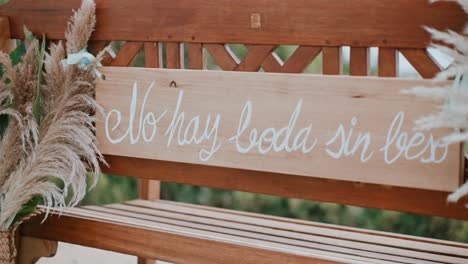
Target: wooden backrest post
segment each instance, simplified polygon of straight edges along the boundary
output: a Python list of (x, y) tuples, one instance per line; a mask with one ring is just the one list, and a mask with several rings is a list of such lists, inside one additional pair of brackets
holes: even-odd
[(7, 53), (11, 52), (15, 47), (15, 41), (11, 39), (9, 18), (5, 16), (0, 16), (0, 51)]

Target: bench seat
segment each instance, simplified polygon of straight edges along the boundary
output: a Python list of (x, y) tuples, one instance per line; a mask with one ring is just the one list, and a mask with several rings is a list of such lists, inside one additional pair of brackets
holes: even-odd
[(120, 204), (113, 204), (101, 207), (95, 206), (87, 206), (68, 210), (61, 216), (54, 215), (41, 225), (42, 217), (36, 217), (24, 225), (21, 231), (23, 235), (66, 242), (176, 263), (409, 263), (468, 263), (468, 245), (459, 243), (338, 226), (298, 220), (188, 204), (165, 201), (153, 201), (135, 200)]

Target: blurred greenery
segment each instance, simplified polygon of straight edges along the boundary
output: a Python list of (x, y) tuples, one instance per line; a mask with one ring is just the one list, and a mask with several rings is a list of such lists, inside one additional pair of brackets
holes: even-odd
[[(357, 227), (420, 236), (464, 242), (468, 242), (468, 221), (432, 217), (374, 209), (365, 208), (297, 199), (293, 199), (235, 191), (229, 191), (210, 188), (172, 183), (162, 183), (161, 194), (162, 199), (234, 209), (286, 217)], [(103, 175), (98, 185), (84, 199), (83, 204), (102, 204), (122, 202), (126, 200), (138, 198), (138, 181), (132, 178), (107, 175)], [(279, 57), (285, 62), (298, 46), (280, 46), (276, 51)], [(322, 59), (320, 54), (309, 66), (305, 71), (307, 73), (320, 74), (322, 67)], [(245, 57), (247, 50), (245, 46), (240, 44), (230, 44), (229, 47), (236, 56), (241, 60)], [(213, 58), (207, 53), (206, 68), (212, 70), (220, 70)], [(144, 55), (142, 51), (134, 61), (132, 66), (144, 66)], [(349, 58), (344, 57), (343, 74), (349, 74)], [(113, 47), (118, 50), (122, 43), (118, 42)], [(371, 70), (371, 75), (376, 75), (375, 65)], [(163, 54), (166, 49), (163, 44)], [(162, 64), (165, 68), (165, 60)], [(188, 65), (187, 60), (184, 65)]]

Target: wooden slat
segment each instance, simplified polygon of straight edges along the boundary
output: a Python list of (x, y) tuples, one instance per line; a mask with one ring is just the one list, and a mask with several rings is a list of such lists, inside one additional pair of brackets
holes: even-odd
[[(251, 223), (246, 223), (243, 218), (237, 215), (233, 216), (233, 221), (230, 219), (212, 219), (213, 212), (200, 210), (203, 215), (194, 216), (186, 213), (175, 213), (170, 209), (167, 211), (158, 206), (158, 203), (153, 203), (157, 206), (151, 207), (152, 203), (144, 203), (148, 206), (138, 206), (117, 204), (109, 205), (104, 207), (92, 206), (87, 206), (83, 209), (95, 212), (127, 217), (135, 219), (148, 220), (156, 223), (160, 223), (189, 228), (256, 239), (267, 242), (272, 242), (302, 247), (307, 249), (318, 250), (332, 254), (336, 253), (353, 255), (359, 258), (379, 259), (379, 260), (403, 262), (410, 264), (415, 264), (440, 262), (451, 263), (461, 263), (468, 259), (468, 249), (452, 248), (452, 251), (457, 251), (465, 256), (452, 255), (446, 256), (439, 252), (432, 253), (424, 252), (423, 248), (432, 246), (423, 243), (419, 243), (422, 248), (415, 249), (402, 249), (407, 241), (401, 240), (398, 248), (389, 247), (380, 245), (378, 241), (378, 236), (373, 237), (374, 241), (369, 243), (365, 243), (349, 240), (345, 237), (344, 231), (341, 238), (332, 238), (325, 236), (319, 236), (312, 234), (289, 231), (282, 229), (282, 222), (278, 221), (271, 227), (262, 226), (261, 220), (256, 218), (250, 218)], [(328, 231), (325, 227), (323, 231)]]
[(138, 258), (137, 260), (137, 264), (157, 264), (157, 262), (155, 260), (143, 258)]
[(166, 58), (167, 68), (170, 69), (180, 69), (182, 68), (183, 56), (180, 43), (173, 42), (170, 42), (166, 43)]
[(5, 16), (1, 17), (0, 18), (0, 51), (7, 53), (11, 52), (14, 49), (15, 45), (15, 41), (11, 39), (10, 30), (10, 25), (9, 18)]
[(323, 74), (333, 75), (337, 75), (342, 74), (342, 56), (341, 47), (323, 47), (322, 49), (323, 61)]
[[(283, 242), (277, 241), (268, 241), (260, 239), (255, 236), (248, 236), (249, 233), (236, 230), (231, 230), (224, 228), (203, 226), (203, 228), (199, 225), (187, 222), (170, 220), (138, 214), (132, 213), (114, 214), (115, 210), (95, 207), (92, 208), (96, 210), (90, 210), (87, 208), (81, 208), (73, 210), (70, 214), (72, 215), (90, 217), (105, 220), (110, 219), (114, 219), (119, 222), (132, 225), (135, 229), (142, 225), (178, 234), (188, 234), (192, 237), (198, 237), (210, 240), (221, 241), (234, 244), (241, 244), (252, 247), (273, 249), (278, 252), (287, 252), (304, 256), (319, 256), (323, 259), (334, 259), (351, 262), (371, 262), (377, 264), (394, 264), (392, 262), (371, 258), (340, 253), (312, 248), (308, 248), (303, 245), (292, 245)], [(230, 258), (226, 258), (223, 263), (235, 263)], [(204, 257), (211, 258), (216, 253), (212, 252)], [(193, 263), (187, 261), (183, 263)], [(184, 249), (175, 249), (179, 251)]]
[(160, 199), (160, 182), (158, 181), (149, 180), (145, 179), (140, 179), (139, 186), (139, 195), (140, 199), (146, 200), (150, 200), (152, 201)]
[(321, 49), (320, 47), (308, 46), (299, 46), (296, 50), (291, 56), (285, 63), (283, 67), (282, 72), (287, 73), (302, 73), (310, 64), (317, 56), (320, 53)]
[[(308, 234), (314, 234), (354, 241), (359, 241), (369, 243), (375, 243), (382, 245), (418, 250), (426, 252), (438, 252), (442, 254), (468, 257), (468, 244), (463, 243), (416, 236), (371, 230), (367, 229), (302, 220), (248, 212), (229, 209), (164, 200), (160, 200), (156, 202), (151, 202), (139, 200), (126, 201), (125, 204), (144, 207), (156, 208), (173, 212), (177, 212), (189, 215), (197, 215), (217, 219), (228, 220), (233, 222), (248, 223), (254, 223), (259, 226), (274, 227), (279, 230), (286, 230)], [(279, 220), (281, 224), (276, 224)]]
[[(244, 236), (252, 236), (248, 232), (252, 232), (255, 237), (263, 239), (303, 246), (308, 246), (305, 242), (313, 243), (308, 245), (326, 250), (330, 250), (323, 246), (336, 246), (358, 250), (363, 249), (367, 251), (397, 256), (444, 262), (456, 262), (463, 258), (468, 258), (468, 248), (467, 244), (395, 234), (373, 231), (369, 231), (364, 229), (352, 228), (284, 218), (225, 209), (174, 202), (163, 201), (153, 202), (137, 200), (127, 202), (123, 205), (119, 204), (107, 205), (105, 209), (100, 207), (85, 208), (104, 212), (108, 208), (114, 209), (116, 214), (122, 214), (117, 211), (123, 211), (159, 217), (153, 221), (171, 222), (176, 225), (194, 226), (202, 224), (196, 228), (215, 230), (210, 226), (221, 227), (242, 232)], [(365, 252), (354, 252), (363, 256), (373, 257)], [(277, 238), (286, 238), (300, 241), (285, 241)], [(272, 235), (275, 237), (267, 237), (263, 235)], [(342, 251), (335, 248), (336, 252)], [(380, 256), (385, 259), (385, 255)]]
[(363, 47), (351, 47), (350, 50), (350, 75), (357, 76), (365, 76), (369, 75), (370, 71), (370, 63), (369, 48)]
[[(328, 46), (375, 46), (424, 48), (430, 40), (429, 34), (423, 30), (422, 25), (443, 29), (463, 30), (467, 17), (457, 3), (447, 2), (429, 4), (427, 0), (361, 0), (357, 6), (355, 0), (331, 1), (325, 0), (303, 1), (292, 1), (274, 0), (266, 1), (244, 0), (233, 1), (189, 0), (130, 1), (126, 0), (115, 0), (111, 2), (104, 0), (97, 0), (97, 11), (99, 23), (93, 37), (97, 40), (170, 41), (179, 42), (280, 44)], [(80, 5), (80, 0), (61, 1), (51, 0), (36, 1), (24, 0), (16, 0), (7, 5), (0, 7), (0, 15), (10, 16), (12, 23), (12, 38), (19, 38), (23, 36), (23, 25), (29, 26), (37, 35), (46, 32), (48, 39), (63, 38), (68, 18)], [(262, 18), (260, 28), (250, 28), (253, 11)], [(138, 14), (138, 19), (131, 19), (133, 14)], [(37, 15), (41, 12), (48, 12), (43, 16)]]
[[(438, 146), (429, 139), (450, 133), (449, 129), (424, 133), (425, 140), (417, 144), (421, 151), (411, 157), (397, 154), (394, 149), (410, 149), (405, 144), (401, 146), (390, 139), (389, 133), (395, 137), (402, 137), (402, 132), (394, 132), (395, 123), (402, 123), (398, 129), (402, 131), (411, 131), (413, 125), (411, 121), (433, 110), (434, 105), (444, 101), (420, 100), (399, 93), (401, 89), (420, 85), (435, 86), (429, 80), (391, 80), (387, 79), (314, 76), (303, 74), (268, 74), (210, 71), (190, 71), (104, 67), (99, 70), (106, 75), (106, 81), (98, 81), (96, 92), (97, 102), (110, 113), (96, 121), (96, 133), (102, 153), (115, 155), (272, 172), (387, 185), (446, 191), (452, 191), (460, 186), (460, 145), (456, 144), (449, 147)], [(339, 139), (351, 132), (343, 131), (343, 123), (354, 122), (359, 119), (359, 132), (368, 134), (365, 144), (350, 143), (355, 149), (343, 155), (342, 149), (349, 147)], [(135, 118), (129, 107), (136, 95), (131, 89), (136, 79), (140, 84), (141, 93), (148, 93), (144, 100), (138, 100), (135, 107), (146, 113), (154, 113), (158, 125)], [(195, 138), (188, 135), (201, 133), (198, 124), (207, 126), (214, 131), (210, 136)], [(156, 80), (167, 85), (160, 93), (150, 93), (148, 86)], [(281, 139), (282, 130), (293, 127), (301, 131)], [(287, 122), (300, 110), (303, 118), (292, 124)], [(266, 136), (248, 137), (252, 132), (273, 137), (266, 143)], [(410, 140), (417, 138), (419, 134), (413, 132), (404, 135)], [(182, 93), (184, 89), (183, 113), (179, 112)], [(168, 87), (173, 80), (177, 82), (179, 90)], [(246, 113), (252, 114), (252, 121), (243, 121)], [(326, 117), (320, 109), (333, 109)], [(213, 125), (209, 120), (214, 114), (217, 121)], [(248, 103), (257, 111), (245, 110)], [(137, 127), (147, 127), (146, 131), (139, 129), (131, 133)], [(298, 98), (307, 102), (301, 107)], [(300, 143), (301, 132), (307, 133)], [(326, 87), (327, 89), (313, 89), (309, 87)], [(295, 105), (296, 109), (292, 115), (292, 109)], [(430, 154), (432, 158), (424, 160)], [(239, 124), (246, 128), (239, 129)], [(219, 126), (219, 119), (223, 120)]]
[(381, 77), (396, 77), (398, 74), (398, 53), (396, 49), (392, 48), (379, 48), (378, 53), (378, 75)]
[(243, 71), (254, 72), (259, 70), (263, 61), (264, 61), (267, 56), (269, 56), (276, 47), (275, 45), (247, 45), (248, 51), (248, 52), (246, 56), (242, 61), (234, 70), (239, 71)]
[[(145, 60), (145, 67), (150, 68), (159, 68), (162, 66), (161, 59), (160, 55), (162, 54), (161, 47), (158, 42), (144, 42)], [(152, 201), (160, 199), (160, 181), (149, 180), (145, 179), (140, 179), (139, 184), (139, 195), (140, 199), (148, 200)], [(137, 262), (139, 264), (156, 264), (156, 260), (138, 257)]]
[(426, 49), (401, 49), (399, 50), (408, 61), (416, 70), (423, 78), (433, 78), (441, 69), (439, 65), (435, 61)]
[(285, 63), (281, 60), (275, 52), (272, 53), (268, 56), (264, 60), (261, 65), (265, 72), (272, 72), (295, 73), (302, 73), (310, 64), (319, 53), (320, 53), (321, 49), (320, 47), (308, 46), (299, 46), (293, 54), (289, 58)]
[(237, 58), (229, 48), (224, 45), (220, 44), (205, 44), (204, 46), (211, 55), (215, 61), (220, 67), (221, 69), (226, 71), (230, 71), (234, 70), (237, 66), (239, 62)]
[(128, 41), (124, 43), (124, 44), (121, 48), (115, 59), (111, 62), (110, 66), (120, 66), (125, 67), (130, 65), (134, 59), (138, 54), (143, 47), (143, 42), (130, 42)]
[[(89, 232), (96, 223), (90, 221), (96, 220), (100, 222), (129, 227), (132, 235), (142, 229), (146, 230), (144, 243), (129, 244), (131, 249), (139, 250), (143, 244), (152, 246), (150, 252), (158, 252), (161, 244), (165, 244), (166, 240), (159, 240), (151, 233), (157, 230), (161, 233), (173, 235), (172, 241), (188, 237), (197, 245), (197, 239), (220, 242), (224, 244), (239, 245), (259, 251), (266, 249), (272, 251), (272, 254), (283, 253), (340, 261), (348, 263), (406, 263), (410, 264), (464, 263), (468, 256), (468, 248), (465, 244), (388, 233), (336, 226), (297, 220), (194, 205), (170, 202), (129, 201), (124, 205), (110, 205), (103, 207), (90, 206), (67, 210), (63, 220), (50, 223), (50, 218), (44, 225), (38, 226), (40, 222), (35, 220), (28, 222), (22, 230), (22, 234), (36, 237), (50, 239), (48, 236), (56, 236), (61, 241), (89, 246), (96, 242), (83, 241), (82, 237), (62, 231), (67, 229), (67, 221), (75, 221), (75, 231)], [(122, 240), (119, 233), (109, 233), (103, 237), (95, 233), (102, 245), (107, 245), (107, 241)], [(182, 254), (186, 249), (182, 247), (171, 247), (172, 251), (169, 255), (163, 256), (158, 259), (174, 261), (173, 256)], [(212, 248), (204, 253), (207, 260), (216, 256), (216, 248)], [(228, 253), (222, 263), (238, 263)], [(199, 263), (195, 260), (184, 258), (178, 263)], [(119, 249), (118, 252), (128, 253), (127, 249)], [(84, 220), (88, 225), (81, 224)], [(173, 259), (164, 259), (169, 256)], [(56, 233), (61, 233), (60, 238)]]
[(145, 67), (150, 68), (160, 68), (162, 63), (161, 62), (161, 52), (159, 43), (155, 42), (146, 42), (144, 43), (145, 61)]
[(204, 69), (204, 53), (203, 48), (201, 43), (189, 43), (188, 46), (189, 65), (189, 69), (197, 70), (201, 70)]
[(88, 48), (87, 48), (89, 52), (95, 55), (96, 55), (102, 50), (110, 44), (110, 41), (90, 41), (88, 44)]
[[(88, 46), (88, 51), (95, 55), (96, 55), (100, 52), (105, 48), (110, 45), (111, 42), (109, 41), (91, 41)], [(101, 61), (101, 64), (105, 66), (106, 66), (110, 65), (113, 60), (112, 56), (107, 52), (104, 55), (104, 56)]]
[(380, 232), (370, 235), (338, 230), (330, 226), (317, 227), (300, 223), (291, 224), (283, 218), (272, 220), (264, 219), (255, 214), (248, 216), (239, 215), (236, 211), (215, 211), (197, 206), (181, 206), (177, 203), (167, 203), (140, 201), (130, 201), (124, 205), (120, 204), (114, 204), (103, 207), (92, 206), (85, 208), (90, 210), (130, 216), (131, 212), (136, 219), (151, 216), (151, 220), (161, 222), (219, 232), (228, 233), (294, 245), (359, 255), (365, 257), (377, 257), (383, 259), (413, 263), (418, 262), (408, 258), (417, 258), (424, 260), (446, 262), (463, 262), (462, 258), (468, 258), (468, 248), (460, 243), (451, 246), (434, 244), (445, 242), (437, 240), (427, 242), (415, 241), (403, 238), (389, 238)]
[(106, 155), (106, 160), (111, 164), (110, 168), (104, 167), (104, 173), (188, 184), (225, 189), (268, 194), (286, 197), (304, 199), (391, 210), (420, 214), (433, 215), (468, 220), (468, 213), (464, 206), (468, 199), (464, 199), (455, 204), (446, 202), (448, 192), (397, 187), (393, 187), (371, 184), (361, 184), (345, 181), (331, 180), (255, 171), (189, 164), (141, 159)]
[[(333, 261), (328, 257), (316, 254), (306, 256), (300, 247), (285, 246), (286, 250), (279, 250), (279, 244), (270, 242), (267, 246), (259, 244), (258, 240), (241, 238), (220, 234), (213, 235), (208, 232), (194, 232), (186, 228), (162, 224), (156, 224), (148, 221), (106, 214), (90, 213), (85, 210), (75, 209), (76, 215), (50, 216), (43, 225), (39, 226), (43, 218), (38, 216), (24, 225), (21, 231), (23, 235), (26, 235), (71, 243), (155, 259), (177, 263), (279, 263), (304, 263), (325, 264), (350, 262), (343, 259), (339, 261)], [(119, 243), (115, 243), (115, 238), (119, 238)]]
[(283, 68), (284, 63), (281, 59), (276, 52), (272, 52), (269, 56), (266, 57), (261, 66), (265, 72), (281, 72), (282, 66)]

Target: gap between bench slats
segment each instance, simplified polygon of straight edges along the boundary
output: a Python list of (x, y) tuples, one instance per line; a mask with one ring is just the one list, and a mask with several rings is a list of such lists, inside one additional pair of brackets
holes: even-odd
[[(111, 223), (120, 224), (132, 227), (132, 230), (142, 229), (155, 230), (180, 236), (187, 236), (196, 239), (202, 239), (227, 243), (233, 245), (240, 245), (260, 249), (272, 250), (278, 252), (293, 254), (299, 256), (319, 257), (324, 260), (344, 261), (346, 263), (359, 261), (359, 263), (377, 263), (381, 264), (394, 263), (389, 261), (350, 255), (306, 248), (298, 246), (287, 245), (276, 242), (271, 242), (263, 240), (207, 231), (158, 222), (138, 218), (112, 214), (79, 208), (75, 208), (66, 212), (65, 215), (73, 218), (82, 219), (97, 220), (106, 223)], [(204, 258), (208, 259), (211, 257), (211, 254), (207, 253)], [(61, 228), (60, 223), (53, 223), (59, 228)], [(139, 256), (147, 257), (144, 254)], [(180, 248), (177, 252), (184, 249)], [(51, 226), (53, 232), (54, 226)], [(25, 235), (29, 235), (27, 231)], [(130, 233), (135, 232), (130, 230)], [(65, 235), (66, 239), (69, 237)], [(72, 237), (71, 240), (76, 239)]]
[[(293, 227), (299, 225), (316, 228), (326, 228), (330, 230), (345, 231), (347, 237), (351, 237), (356, 236), (356, 241), (365, 241), (374, 242), (374, 237), (379, 236), (379, 241), (382, 245), (401, 246), (401, 241), (398, 239), (408, 240), (411, 242), (405, 242), (405, 246), (412, 245), (407, 248), (420, 249), (421, 245), (416, 242), (427, 243), (437, 245), (436, 252), (441, 252), (441, 250), (450, 255), (459, 253), (456, 248), (453, 252), (453, 247), (466, 250), (464, 256), (468, 256), (468, 244), (459, 243), (445, 240), (441, 240), (387, 232), (351, 227), (336, 225), (282, 217), (247, 212), (207, 206), (176, 202), (165, 200), (160, 200), (158, 204), (169, 210), (174, 210), (188, 214), (200, 215), (199, 214), (206, 216), (208, 210), (216, 213), (216, 217), (221, 217), (221, 219), (233, 219), (232, 215), (252, 217), (267, 220), (263, 223), (267, 225), (275, 222), (270, 221), (282, 221), (282, 226), (286, 229), (301, 232), (303, 232)], [(337, 233), (324, 232), (320, 232), (321, 229), (313, 229), (320, 233), (327, 236)], [(144, 203), (138, 200), (125, 202), (125, 204)], [(388, 240), (385, 238), (392, 238), (397, 240)], [(438, 246), (448, 246), (446, 248)], [(196, 209), (203, 209), (199, 211)], [(196, 214), (193, 212), (199, 212)], [(430, 250), (425, 250), (429, 252)]]
[[(278, 229), (308, 234), (313, 234), (328, 237), (344, 239), (349, 240), (376, 244), (386, 246), (416, 250), (427, 252), (435, 252), (450, 255), (458, 255), (468, 257), (468, 245), (452, 242), (440, 240), (420, 238), (389, 233), (337, 226), (285, 218), (243, 212), (232, 210), (222, 209), (211, 207), (164, 201), (154, 203), (138, 200), (124, 203), (130, 205), (151, 208), (159, 210), (163, 210), (207, 218), (211, 218), (226, 221), (242, 223), (248, 223), (252, 225), (271, 227)], [(280, 221), (281, 226), (277, 226)], [(393, 237), (386, 236), (393, 235)]]
[[(318, 264), (341, 263), (349, 263), (347, 259), (329, 257), (318, 254), (305, 254), (294, 249), (283, 249), (274, 244), (259, 246), (258, 241), (251, 239), (247, 241), (234, 240), (224, 236), (220, 237), (213, 237), (185, 230), (175, 229), (169, 225), (159, 225), (155, 227), (153, 223), (149, 221), (134, 220), (130, 218), (118, 217), (106, 214), (99, 215), (86, 213), (81, 209), (74, 209), (75, 212), (66, 213), (61, 216), (53, 215), (42, 225), (42, 216), (35, 217), (22, 227), (21, 231), (23, 235), (65, 242), (128, 254), (177, 263), (201, 263), (205, 264), (232, 263), (270, 263), (274, 262), (287, 263), (311, 263)], [(119, 243), (115, 243), (118, 237)]]
[[(145, 220), (182, 227), (192, 228), (195, 230), (209, 231), (221, 234), (233, 235), (239, 237), (259, 239), (263, 241), (280, 243), (285, 245), (298, 246), (310, 249), (315, 249), (333, 253), (341, 253), (353, 256), (357, 256), (373, 258), (381, 260), (396, 261), (403, 263), (441, 263), (431, 261), (421, 260), (425, 258), (428, 259), (437, 260), (437, 255), (425, 254), (411, 256), (410, 252), (399, 251), (400, 255), (396, 253), (392, 252), (383, 253), (386, 248), (382, 247), (373, 251), (372, 245), (356, 243), (352, 244), (348, 242), (342, 243), (337, 239), (329, 239), (328, 244), (326, 238), (315, 237), (303, 234), (276, 230), (272, 228), (265, 228), (243, 224), (235, 224), (231, 222), (209, 219), (201, 217), (187, 217), (187, 215), (162, 212), (158, 210), (124, 205), (113, 205), (104, 207), (84, 207), (86, 209), (99, 212)], [(443, 260), (449, 262), (454, 259), (446, 258)], [(326, 240), (320, 243), (320, 239)], [(463, 261), (461, 258), (458, 263)]]
[[(381, 242), (379, 235), (367, 236), (367, 241), (361, 240), (353, 233), (344, 231), (338, 232), (331, 230), (331, 235), (329, 228), (322, 227), (319, 232), (314, 232), (314, 228), (308, 228), (300, 224), (301, 231), (295, 230), (287, 230), (283, 225), (283, 221), (276, 221), (272, 224), (264, 224), (261, 219), (249, 217), (240, 217), (218, 216), (209, 211), (200, 210), (200, 212), (194, 214), (192, 208), (187, 208), (187, 212), (177, 205), (165, 206), (158, 203), (151, 204), (141, 201), (135, 201), (124, 205), (110, 205), (105, 208), (97, 207), (92, 207), (91, 210), (104, 211), (111, 209), (142, 214), (148, 214), (166, 219), (170, 222), (175, 219), (192, 222), (200, 224), (209, 224), (209, 229), (212, 226), (219, 226), (239, 230), (247, 231), (251, 233), (257, 234), (275, 235), (269, 239), (275, 240), (279, 238), (284, 238), (295, 239), (289, 243), (297, 244), (298, 240), (309, 242), (320, 243), (309, 245), (312, 247), (317, 246), (321, 249), (327, 249), (327, 245), (330, 246), (339, 246), (345, 249), (355, 249), (364, 251), (363, 256), (376, 257), (376, 256), (365, 251), (382, 253), (384, 254), (380, 257), (384, 259), (389, 256), (391, 260), (400, 256), (405, 257), (442, 261), (451, 261), (443, 257), (428, 253), (431, 249), (422, 243), (411, 243), (418, 244), (411, 247), (404, 247), (407, 241), (403, 239), (392, 239), (393, 245), (388, 246)], [(443, 252), (443, 247), (432, 247), (432, 250), (438, 254), (447, 254), (447, 252)], [(328, 250), (343, 251), (341, 248), (332, 247)], [(410, 260), (402, 258), (401, 261), (408, 263), (414, 263)], [(458, 253), (462, 253), (463, 249), (458, 249)], [(465, 250), (466, 256), (468, 256), (468, 250)], [(117, 210), (112, 213), (120, 214)], [(287, 244), (289, 242), (279, 241)], [(452, 252), (457, 251), (452, 248)], [(322, 244), (326, 246), (321, 248)]]

